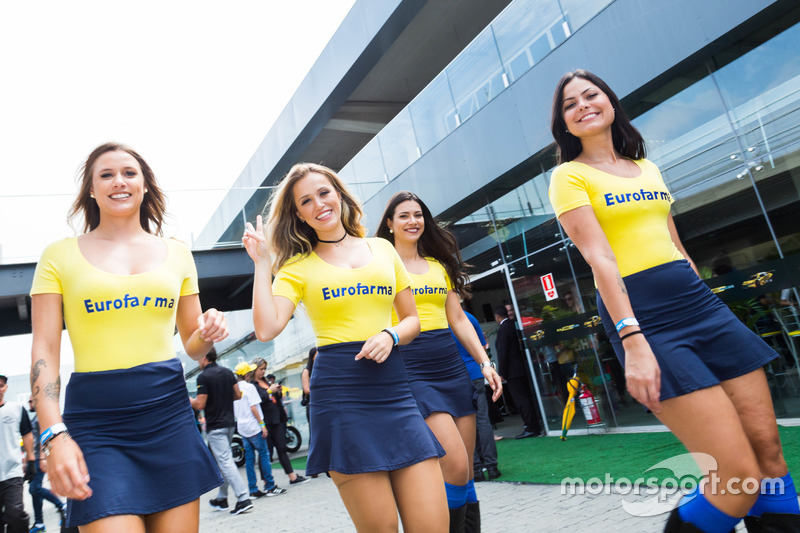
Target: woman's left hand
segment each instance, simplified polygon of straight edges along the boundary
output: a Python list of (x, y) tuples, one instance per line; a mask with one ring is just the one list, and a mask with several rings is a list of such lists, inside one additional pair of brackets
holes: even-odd
[(494, 368), (490, 366), (486, 366), (482, 368), (482, 373), (485, 379), (488, 381), (489, 385), (493, 392), (492, 397), (492, 401), (497, 401), (501, 395), (503, 391), (502, 382), (501, 378)]
[(198, 331), (201, 339), (205, 342), (218, 342), (224, 339), (228, 336), (228, 330), (227, 321), (224, 314), (213, 308), (211, 308), (198, 317)]
[(393, 338), (387, 333), (382, 331), (377, 334), (369, 338), (364, 344), (360, 352), (355, 356), (355, 360), (359, 360), (363, 358), (370, 359), (378, 363), (384, 362), (390, 354), (394, 345)]

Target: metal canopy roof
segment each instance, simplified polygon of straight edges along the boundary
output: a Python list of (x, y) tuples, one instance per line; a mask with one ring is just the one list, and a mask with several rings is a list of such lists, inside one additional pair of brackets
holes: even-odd
[[(197, 267), (202, 307), (206, 309), (212, 307), (222, 311), (250, 309), (252, 301), (252, 283), (254, 270), (253, 263), (242, 248), (232, 248), (201, 251), (194, 251), (193, 256)], [(29, 291), (32, 283), (36, 263), (23, 264), (0, 265), (0, 336), (17, 335), (31, 332)]]
[[(291, 99), (237, 180), (235, 188), (251, 188), (274, 185), (294, 163), (302, 161), (320, 163), (338, 171), (347, 163), (418, 94), (509, 4), (511, 0), (400, 0), (388, 1), (358, 0)], [(231, 191), (225, 198), (200, 236), (198, 241), (205, 245), (236, 240), (243, 231), (242, 208), (250, 219), (263, 208), (269, 195), (268, 188), (243, 195), (241, 190)]]

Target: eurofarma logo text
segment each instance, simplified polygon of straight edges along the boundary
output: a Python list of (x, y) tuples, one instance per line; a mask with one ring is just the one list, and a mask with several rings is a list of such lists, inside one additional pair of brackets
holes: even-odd
[[(641, 476), (634, 479), (623, 477), (616, 478), (607, 472), (604, 477), (580, 478), (564, 478), (561, 483), (561, 495), (621, 495), (621, 505), (626, 512), (633, 516), (648, 517), (670, 512), (684, 495), (692, 493), (697, 489), (703, 494), (757, 494), (763, 482), (755, 478), (733, 478), (723, 481), (718, 474), (718, 463), (711, 455), (700, 453), (685, 453), (662, 461), (648, 468)], [(783, 479), (777, 478), (765, 480), (764, 485), (777, 493), (783, 493)]]

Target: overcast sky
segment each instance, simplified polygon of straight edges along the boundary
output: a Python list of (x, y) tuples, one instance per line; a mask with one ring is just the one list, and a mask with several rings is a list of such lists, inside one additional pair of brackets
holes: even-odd
[[(171, 0), (126, 2), (77, 0), (72, 2), (47, 0), (38, 2), (0, 2), (0, 234), (0, 260), (5, 263), (36, 261), (46, 243), (73, 234), (65, 219), (76, 190), (75, 175), (86, 156), (96, 146), (112, 139), (132, 146), (149, 162), (168, 197), (170, 214), (164, 234), (189, 242), (196, 238), (351, 7), (355, 0), (233, 0), (226, 2)], [(0, 372), (10, 375), (27, 372), (30, 362), (29, 336), (0, 338)], [(66, 353), (64, 363), (71, 364), (71, 353)]]

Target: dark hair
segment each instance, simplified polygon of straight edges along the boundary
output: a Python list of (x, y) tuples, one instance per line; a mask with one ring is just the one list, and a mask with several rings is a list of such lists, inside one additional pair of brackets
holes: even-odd
[(8, 378), (4, 375), (0, 375), (0, 380), (2, 380), (4, 385), (7, 384), (8, 380)]
[(207, 353), (205, 357), (208, 362), (212, 363), (216, 362), (217, 358), (217, 353), (215, 347), (212, 346), (208, 353)]
[(394, 246), (394, 234), (389, 232), (387, 221), (393, 218), (398, 205), (406, 201), (414, 201), (419, 204), (422, 212), (425, 226), (424, 230), (417, 243), (418, 253), (424, 257), (431, 257), (443, 265), (456, 293), (462, 298), (469, 299), (471, 295), (468, 277), (464, 271), (467, 265), (462, 260), (458, 244), (454, 235), (448, 230), (439, 225), (424, 202), (414, 193), (407, 191), (401, 191), (392, 196), (382, 216), (376, 235), (390, 241)]
[(494, 313), (495, 315), (508, 318), (508, 311), (505, 305), (504, 303), (504, 305), (496, 306), (494, 309)]
[(551, 114), (551, 132), (558, 146), (558, 164), (574, 160), (582, 152), (582, 145), (580, 140), (569, 132), (563, 117), (563, 94), (565, 86), (575, 78), (585, 79), (599, 88), (608, 97), (615, 112), (615, 118), (611, 125), (612, 139), (615, 150), (624, 157), (636, 160), (646, 158), (646, 149), (644, 140), (638, 130), (631, 124), (617, 96), (601, 78), (583, 69), (578, 69), (567, 73), (559, 80), (554, 95)]
[(71, 207), (68, 216), (70, 221), (82, 215), (84, 220), (83, 225), (84, 232), (92, 231), (100, 224), (100, 212), (96, 202), (91, 198), (92, 182), (92, 175), (96, 161), (103, 154), (114, 151), (124, 151), (136, 159), (141, 168), (145, 186), (148, 191), (144, 196), (140, 209), (140, 224), (145, 231), (157, 235), (162, 235), (162, 227), (166, 211), (166, 200), (162, 190), (158, 186), (154, 173), (144, 158), (131, 148), (119, 143), (109, 142), (95, 148), (87, 158), (83, 165), (78, 179), (80, 184), (78, 195)]

